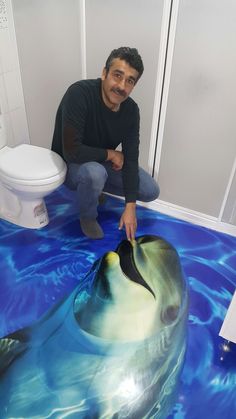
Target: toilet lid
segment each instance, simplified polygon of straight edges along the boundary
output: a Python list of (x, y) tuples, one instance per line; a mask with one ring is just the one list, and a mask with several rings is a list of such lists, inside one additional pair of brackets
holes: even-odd
[(61, 157), (54, 152), (48, 149), (26, 144), (22, 144), (2, 154), (0, 160), (0, 172), (1, 172), (10, 178), (18, 180), (33, 181), (48, 179), (58, 175), (61, 171), (65, 170), (65, 164)]

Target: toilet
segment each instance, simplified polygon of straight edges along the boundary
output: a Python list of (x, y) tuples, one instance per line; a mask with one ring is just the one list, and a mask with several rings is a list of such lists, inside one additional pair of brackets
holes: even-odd
[(48, 149), (27, 144), (22, 144), (13, 148), (6, 145), (6, 138), (1, 131), (0, 140), (0, 218), (19, 226), (34, 229), (38, 229), (47, 225), (49, 221), (47, 210), (44, 200), (44, 197), (51, 193), (64, 182), (66, 173), (66, 165), (62, 158), (54, 152)]

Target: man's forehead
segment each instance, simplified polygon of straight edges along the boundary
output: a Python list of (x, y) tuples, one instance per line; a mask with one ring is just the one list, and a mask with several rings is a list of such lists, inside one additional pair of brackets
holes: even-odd
[(138, 71), (131, 66), (124, 60), (118, 58), (114, 58), (112, 62), (110, 68), (113, 71), (117, 71), (128, 74), (133, 77), (136, 78), (138, 77)]

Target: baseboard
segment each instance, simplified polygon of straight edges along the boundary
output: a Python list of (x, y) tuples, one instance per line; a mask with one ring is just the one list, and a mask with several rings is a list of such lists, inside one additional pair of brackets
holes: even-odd
[(236, 237), (236, 226), (221, 221), (214, 217), (201, 213), (171, 204), (164, 201), (157, 200), (149, 203), (138, 202), (139, 205), (146, 207), (164, 214), (201, 226)]
[[(145, 207), (164, 214), (184, 221), (204, 227), (236, 237), (236, 226), (231, 224), (220, 221), (215, 217), (210, 216), (199, 212), (174, 205), (158, 199), (154, 201), (146, 203), (145, 202), (137, 201), (138, 205)], [(124, 198), (106, 192), (106, 194), (112, 196), (121, 200), (124, 200)]]

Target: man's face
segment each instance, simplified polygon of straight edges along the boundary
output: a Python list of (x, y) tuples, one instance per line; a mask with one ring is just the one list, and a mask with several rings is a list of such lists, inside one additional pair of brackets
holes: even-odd
[(113, 111), (118, 111), (121, 103), (127, 99), (133, 89), (135, 84), (138, 79), (139, 73), (125, 61), (118, 58), (114, 58), (108, 72), (104, 67), (102, 74), (102, 97), (104, 102), (107, 107)]

